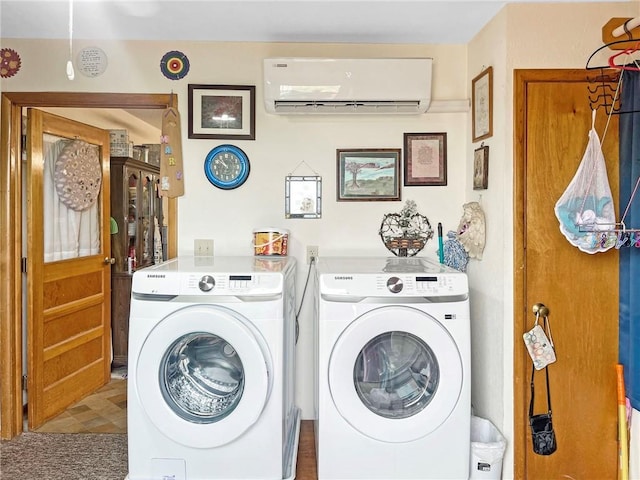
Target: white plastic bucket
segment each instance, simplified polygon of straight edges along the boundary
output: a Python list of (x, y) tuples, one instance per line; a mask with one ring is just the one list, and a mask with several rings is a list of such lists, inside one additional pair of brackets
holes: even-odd
[(275, 228), (267, 228), (258, 228), (253, 231), (253, 241), (254, 255), (259, 256), (286, 256), (288, 252), (288, 246), (289, 234), (288, 230)]

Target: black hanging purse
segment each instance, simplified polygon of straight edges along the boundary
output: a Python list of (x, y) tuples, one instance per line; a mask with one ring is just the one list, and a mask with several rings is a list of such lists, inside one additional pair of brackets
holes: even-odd
[(549, 378), (548, 367), (545, 367), (546, 377), (548, 412), (543, 414), (533, 415), (534, 401), (534, 379), (535, 367), (532, 368), (531, 383), (531, 397), (529, 409), (529, 420), (532, 436), (533, 451), (537, 454), (542, 455), (549, 455), (556, 451), (557, 445), (552, 419), (551, 401), (549, 385)]

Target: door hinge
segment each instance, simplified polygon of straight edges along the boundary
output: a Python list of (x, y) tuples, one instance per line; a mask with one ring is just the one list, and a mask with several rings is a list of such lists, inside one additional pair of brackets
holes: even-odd
[(21, 260), (21, 271), (22, 273), (26, 273), (27, 271), (27, 259), (26, 257), (22, 257)]
[(27, 391), (28, 387), (28, 378), (26, 374), (22, 376), (22, 389), (23, 391)]

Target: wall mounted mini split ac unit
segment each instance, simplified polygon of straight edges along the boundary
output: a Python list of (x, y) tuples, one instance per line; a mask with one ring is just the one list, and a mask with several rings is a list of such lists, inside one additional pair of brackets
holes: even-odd
[(341, 59), (319, 58), (269, 58), (264, 60), (264, 101), (267, 112), (277, 114), (418, 114), (425, 113), (429, 107), (431, 99), (432, 58)]

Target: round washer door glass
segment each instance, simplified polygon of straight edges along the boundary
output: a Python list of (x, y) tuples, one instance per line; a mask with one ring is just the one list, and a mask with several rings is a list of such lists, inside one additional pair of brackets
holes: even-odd
[(161, 433), (184, 446), (198, 448), (213, 448), (230, 443), (243, 434), (261, 417), (270, 395), (273, 364), (267, 343), (259, 330), (246, 318), (238, 312), (217, 305), (195, 304), (177, 310), (160, 320), (147, 335), (136, 354), (135, 349), (131, 350), (131, 390), (135, 392), (148, 419)]
[(175, 413), (186, 420), (198, 423), (211, 423), (219, 421), (234, 411), (242, 397), (245, 382), (243, 364), (234, 347), (223, 338), (209, 332), (197, 332), (184, 335), (175, 341), (165, 353), (160, 366), (160, 381), (162, 394), (165, 400)]
[(425, 408), (431, 401), (438, 387), (440, 371), (437, 360), (432, 349), (422, 340), (409, 332), (391, 331), (378, 335), (366, 344), (359, 353), (354, 368), (354, 383), (358, 395), (366, 407), (374, 413), (386, 418), (405, 418), (413, 416)]

